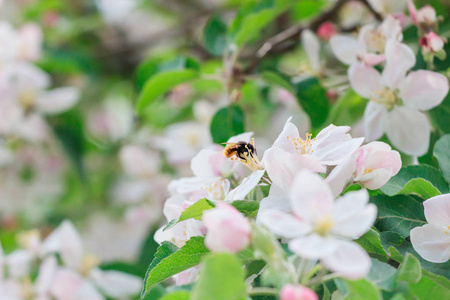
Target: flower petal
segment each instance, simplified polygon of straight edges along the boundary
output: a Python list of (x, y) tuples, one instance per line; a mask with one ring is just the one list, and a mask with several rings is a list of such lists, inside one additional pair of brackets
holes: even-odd
[(386, 64), (383, 71), (382, 76), (384, 85), (388, 87), (392, 90), (395, 90), (399, 85), (401, 81), (405, 76), (408, 70), (414, 66), (416, 61), (414, 53), (407, 45), (401, 43), (392, 39), (387, 41), (386, 46), (385, 54), (386, 58)]
[[(286, 122), (282, 131), (279, 135), (275, 141), (272, 146), (272, 148), (280, 148), (290, 153), (296, 153), (296, 149), (294, 145), (291, 141), (294, 138), (299, 138), (299, 133), (297, 127), (292, 123), (291, 122), (292, 117), (290, 117)], [(264, 157), (263, 160), (264, 162)]]
[(57, 114), (65, 111), (69, 109), (75, 105), (79, 101), (80, 95), (79, 89), (72, 87), (62, 87), (60, 88), (56, 88), (39, 96), (36, 100), (36, 104), (40, 111), (47, 114)]
[(282, 211), (270, 209), (264, 211), (258, 215), (258, 220), (264, 225), (272, 232), (279, 236), (287, 239), (291, 239), (296, 237), (301, 236), (311, 231), (311, 226), (307, 223), (301, 221), (290, 214)]
[(382, 137), (385, 130), (385, 125), (387, 121), (387, 117), (388, 113), (385, 106), (381, 104), (375, 103), (374, 101), (370, 101), (367, 105), (364, 112), (364, 126), (365, 136), (367, 141), (371, 141), (376, 140)]
[(371, 261), (368, 255), (362, 247), (357, 244), (353, 242), (346, 241), (340, 240), (336, 240), (336, 251), (329, 255), (322, 258), (321, 260), (324, 265), (330, 270), (350, 279), (356, 279), (361, 278), (367, 276), (370, 270), (371, 265)]
[(450, 194), (445, 194), (443, 195), (435, 196), (423, 202), (424, 208), (425, 216), (428, 222), (429, 223), (437, 227), (442, 227), (450, 231), (450, 228), (447, 228), (447, 226), (450, 226)]
[(99, 269), (94, 269), (90, 272), (89, 276), (97, 287), (98, 287), (108, 296), (115, 299), (124, 299), (128, 297), (138, 295), (141, 289), (142, 285), (142, 281), (140, 277), (116, 271), (103, 271)]
[(243, 179), (242, 183), (231, 191), (232, 192), (229, 192), (225, 199), (225, 201), (243, 200), (250, 192), (254, 188), (255, 188), (261, 179), (265, 172), (265, 170), (259, 170), (254, 172), (249, 176)]
[(413, 228), (410, 233), (410, 237), (413, 247), (425, 260), (436, 263), (442, 263), (448, 261), (450, 257), (450, 234), (430, 224), (426, 224), (425, 226)]
[(383, 88), (380, 83), (381, 79), (381, 75), (377, 70), (372, 67), (363, 64), (357, 63), (352, 65), (348, 70), (348, 75), (350, 83), (354, 91), (358, 94), (364, 98), (368, 99), (372, 96), (375, 96), (374, 92), (379, 91)]
[(336, 166), (325, 179), (326, 183), (327, 182), (331, 189), (334, 197), (336, 197), (340, 195), (347, 183), (351, 180), (354, 173), (356, 169), (356, 160), (353, 156), (346, 159), (346, 160)]
[(350, 36), (337, 34), (330, 38), (330, 45), (333, 52), (337, 59), (343, 63), (349, 65), (357, 61), (357, 40)]
[(418, 70), (420, 71), (411, 72), (401, 83), (399, 87), (400, 92), (399, 95), (406, 105), (413, 108), (421, 110), (428, 110), (439, 105), (443, 101), (449, 90), (449, 84), (447, 78), (443, 75), (438, 73), (425, 70)]
[(314, 71), (318, 71), (320, 68), (320, 42), (314, 33), (310, 30), (307, 29), (302, 31), (301, 36), (301, 40), (306, 53), (310, 61), (310, 65), (311, 67)]
[(392, 111), (388, 113), (387, 122), (387, 135), (392, 144), (401, 151), (409, 155), (421, 156), (427, 152), (429, 146), (431, 126), (427, 117), (424, 113), (405, 106), (395, 107)]
[(297, 238), (289, 242), (288, 246), (291, 251), (300, 256), (307, 259), (321, 259), (330, 255), (336, 250), (337, 246), (337, 239), (327, 238), (314, 234), (306, 236)]
[(331, 211), (333, 204), (333, 195), (330, 188), (322, 178), (322, 177), (317, 174), (304, 170), (299, 173), (295, 178), (289, 193), (289, 196), (293, 212), (302, 219), (307, 220), (314, 221), (319, 217), (327, 214)]

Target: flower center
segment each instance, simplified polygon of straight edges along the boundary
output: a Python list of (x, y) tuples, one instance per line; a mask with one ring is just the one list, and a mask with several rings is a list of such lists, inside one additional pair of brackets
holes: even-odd
[(34, 106), (35, 102), (35, 95), (34, 91), (30, 90), (26, 90), (22, 92), (21, 92), (19, 96), (19, 102), (25, 110), (31, 109)]
[(238, 160), (247, 167), (254, 172), (255, 171), (264, 169), (261, 164), (261, 163), (258, 158), (256, 153), (256, 149), (254, 145), (254, 139), (253, 137), (250, 143), (237, 143), (239, 144), (238, 148), (235, 149), (235, 155), (236, 157), (230, 159), (234, 160)]
[(225, 200), (226, 195), (229, 191), (229, 187), (228, 180), (220, 179), (219, 180), (214, 182), (210, 185), (205, 188), (201, 188), (204, 189), (208, 192), (208, 198), (211, 200), (217, 201), (221, 201)]
[(88, 254), (83, 257), (80, 273), (85, 276), (86, 276), (89, 274), (90, 270), (98, 266), (99, 262), (100, 262), (98, 258), (96, 256), (89, 254)]
[(296, 138), (291, 138), (287, 135), (287, 139), (291, 141), (297, 151), (299, 155), (305, 154), (309, 154), (313, 152), (312, 148), (313, 144), (313, 142), (317, 139), (311, 139), (312, 135), (312, 134), (307, 133), (305, 139), (300, 138), (302, 137)]
[(401, 99), (397, 96), (397, 92), (393, 91), (386, 87), (384, 87), (380, 90), (371, 92), (375, 95), (371, 95), (369, 98), (373, 101), (377, 103), (382, 104), (386, 106), (387, 110), (391, 110), (395, 105), (400, 105), (401, 103)]
[(317, 223), (314, 231), (318, 234), (322, 236), (326, 236), (333, 226), (333, 220), (328, 216), (322, 216), (324, 217), (320, 217)]
[(363, 175), (365, 175), (372, 172), (373, 170), (373, 168), (366, 168), (363, 173)]
[(381, 54), (385, 53), (384, 52), (386, 40), (385, 36), (380, 32), (376, 30), (371, 30), (366, 41), (367, 46), (369, 51)]
[(448, 225), (447, 228), (447, 230), (444, 230), (445, 235), (446, 234), (449, 234), (450, 229), (450, 225)]

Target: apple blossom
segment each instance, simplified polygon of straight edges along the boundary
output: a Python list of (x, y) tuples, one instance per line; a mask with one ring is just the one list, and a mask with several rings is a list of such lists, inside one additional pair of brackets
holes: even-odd
[(385, 133), (394, 146), (406, 154), (419, 156), (425, 154), (428, 149), (431, 127), (427, 116), (422, 112), (430, 109), (440, 104), (448, 93), (449, 87), (447, 79), (442, 74), (424, 70), (413, 71), (407, 74), (408, 70), (415, 65), (415, 55), (409, 47), (391, 40), (386, 45), (386, 64), (382, 74), (372, 67), (361, 64), (352, 65), (348, 71), (349, 79), (353, 89), (361, 96), (371, 100), (366, 107), (364, 114), (365, 137), (370, 141), (378, 139)]
[(376, 206), (368, 203), (369, 198), (366, 190), (362, 190), (348, 193), (334, 201), (332, 190), (319, 175), (303, 170), (295, 177), (289, 192), (289, 199), (293, 214), (276, 209), (270, 209), (263, 211), (259, 217), (260, 222), (277, 235), (289, 241), (288, 245), (290, 250), (296, 254), (306, 259), (320, 259), (324, 266), (332, 271), (352, 279), (363, 277), (367, 275), (371, 264), (367, 253), (357, 244), (350, 241), (358, 238), (370, 229), (376, 218)]
[(445, 194), (443, 195), (435, 196), (423, 202), (425, 216), (428, 223), (420, 227), (413, 228), (410, 233), (411, 242), (413, 247), (425, 260), (436, 263), (442, 263), (448, 261), (450, 257), (450, 194)]
[(437, 22), (437, 15), (435, 10), (432, 6), (428, 5), (426, 5), (418, 10), (417, 9), (414, 4), (412, 0), (407, 0), (408, 4), (408, 8), (411, 19), (414, 24), (420, 28), (421, 28), (426, 31), (434, 27)]
[(388, 16), (377, 28), (372, 24), (365, 25), (361, 29), (357, 39), (347, 35), (337, 34), (330, 39), (330, 45), (335, 56), (343, 63), (349, 65), (359, 62), (365, 63), (367, 65), (375, 65), (385, 61), (385, 46), (388, 41), (391, 40), (401, 41), (403, 38), (401, 25), (399, 21), (392, 16)]
[(250, 242), (250, 238), (251, 226), (249, 221), (235, 208), (229, 204), (225, 203), (218, 203), (215, 208), (208, 210), (203, 213), (203, 221), (207, 231), (205, 239), (205, 244), (209, 250), (213, 251), (237, 253), (247, 247)]
[(421, 47), (424, 54), (424, 55), (431, 54), (435, 54), (439, 56), (445, 55), (444, 45), (444, 41), (441, 37), (434, 33), (434, 32), (430, 31), (422, 37), (421, 36), (420, 43)]
[(280, 300), (317, 300), (319, 299), (316, 293), (312, 290), (306, 287), (298, 285), (286, 284), (288, 285), (283, 286), (283, 287), (280, 292)]
[(391, 177), (396, 175), (400, 169), (402, 164), (401, 158), (399, 153), (391, 148), (388, 144), (381, 142), (372, 142), (361, 147), (350, 157), (345, 161), (334, 168), (327, 177), (326, 180), (330, 186), (335, 196), (339, 195), (348, 182), (353, 183), (357, 183), (368, 189), (378, 189), (388, 182)]
[(311, 67), (312, 75), (320, 74), (321, 70), (320, 51), (321, 46), (319, 40), (315, 34), (309, 29), (304, 29), (301, 34), (301, 38), (302, 44), (309, 59), (309, 67)]

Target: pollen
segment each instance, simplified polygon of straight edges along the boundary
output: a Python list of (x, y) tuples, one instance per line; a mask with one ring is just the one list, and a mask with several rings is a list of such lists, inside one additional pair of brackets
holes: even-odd
[(374, 169), (372, 168), (366, 168), (364, 171), (363, 175), (365, 175), (372, 172)]
[(330, 216), (325, 216), (320, 218), (319, 218), (314, 231), (318, 234), (322, 236), (326, 236), (334, 225), (333, 221)]
[(301, 138), (302, 137), (296, 138), (291, 138), (287, 135), (287, 139), (291, 141), (297, 151), (298, 155), (305, 154), (309, 154), (313, 152), (312, 148), (313, 144), (313, 142), (317, 139), (312, 139), (312, 134), (307, 133), (305, 139)]
[(397, 92), (390, 89), (386, 87), (384, 87), (380, 90), (376, 91), (372, 91), (372, 95), (369, 96), (370, 100), (371, 100), (377, 103), (385, 105), (388, 110), (391, 110), (394, 106), (402, 104), (401, 103), (401, 101), (397, 95)]

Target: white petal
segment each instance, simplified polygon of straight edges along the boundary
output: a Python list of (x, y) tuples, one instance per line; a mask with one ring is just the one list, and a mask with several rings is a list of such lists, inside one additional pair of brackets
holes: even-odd
[(335, 239), (323, 237), (315, 234), (311, 235), (297, 238), (289, 242), (288, 246), (291, 251), (300, 256), (304, 258), (311, 259), (321, 259), (330, 255), (336, 250), (337, 245)]
[(142, 279), (139, 277), (121, 272), (115, 271), (104, 271), (97, 269), (93, 269), (89, 275), (93, 282), (97, 286), (108, 296), (115, 299), (124, 299), (128, 297), (138, 295), (142, 287)]
[(79, 274), (69, 269), (65, 268), (57, 271), (50, 289), (50, 294), (59, 300), (60, 299), (77, 300), (77, 295), (83, 284), (83, 278)]
[(310, 61), (311, 68), (315, 71), (318, 71), (320, 68), (320, 42), (314, 33), (310, 30), (307, 29), (302, 31), (301, 36), (301, 40), (306, 53)]
[(79, 89), (72, 87), (63, 87), (59, 88), (56, 88), (39, 96), (36, 101), (36, 104), (41, 112), (48, 114), (57, 114), (65, 111), (69, 109), (75, 105), (79, 101), (80, 95)]
[(388, 113), (387, 123), (386, 127), (387, 131), (387, 135), (392, 144), (401, 151), (409, 155), (421, 156), (427, 152), (429, 146), (431, 126), (427, 117), (424, 113), (418, 111), (403, 105), (402, 107), (395, 107), (392, 111)]
[(410, 107), (421, 110), (428, 110), (439, 105), (443, 101), (449, 90), (449, 84), (447, 78), (443, 75), (438, 73), (425, 70), (418, 70), (420, 71), (411, 72), (401, 83), (399, 87), (400, 92), (399, 95), (404, 102), (404, 104)]
[(292, 118), (291, 116), (286, 122), (282, 131), (277, 138), (272, 146), (272, 148), (280, 148), (288, 152), (292, 153), (296, 153), (296, 149), (294, 145), (291, 141), (294, 138), (299, 138), (299, 134), (298, 130), (296, 126), (290, 122)]
[(249, 176), (243, 179), (242, 183), (231, 191), (232, 192), (229, 192), (224, 201), (244, 200), (248, 193), (255, 188), (261, 179), (265, 172), (265, 170), (259, 170), (254, 172)]
[(356, 279), (361, 278), (367, 276), (370, 270), (371, 265), (371, 261), (368, 255), (362, 247), (355, 243), (347, 241), (340, 240), (335, 243), (337, 244), (336, 249), (331, 255), (326, 256), (321, 259), (322, 263), (330, 270), (350, 279)]
[(360, 147), (364, 140), (364, 138), (351, 138), (351, 139), (344, 141), (328, 145), (329, 146), (314, 149), (313, 155), (320, 159), (323, 164), (331, 166), (336, 165), (343, 162), (347, 157), (351, 155)]
[(246, 132), (229, 138), (227, 142), (228, 143), (236, 143), (242, 141), (247, 143), (251, 141), (252, 137), (255, 134), (252, 132)]
[(386, 58), (386, 64), (383, 71), (382, 76), (384, 85), (388, 86), (391, 90), (395, 90), (399, 85), (401, 81), (405, 76), (408, 70), (414, 66), (416, 61), (414, 53), (407, 45), (403, 44), (391, 39), (387, 41), (385, 54)]
[(331, 189), (322, 178), (322, 177), (317, 174), (304, 170), (299, 173), (295, 178), (289, 193), (290, 202), (295, 215), (302, 219), (307, 220), (314, 221), (319, 217), (327, 214), (331, 211), (333, 204), (333, 195)]
[(333, 213), (333, 219), (335, 223), (332, 229), (333, 234), (350, 239), (356, 239), (368, 231), (375, 221), (377, 216), (377, 209), (375, 205), (371, 204), (367, 204), (369, 198), (367, 190), (361, 190), (359, 191), (349, 192), (337, 200), (335, 206)]
[(347, 183), (351, 180), (353, 175), (356, 170), (356, 160), (353, 156), (349, 157), (343, 162), (337, 165), (330, 173), (325, 180), (330, 187), (335, 198), (340, 195)]
[(268, 174), (273, 183), (281, 189), (287, 191), (290, 187), (294, 178), (301, 170), (306, 169), (315, 172), (325, 172), (325, 168), (318, 159), (311, 156), (293, 154), (285, 151), (279, 148), (270, 148), (265, 153), (265, 161), (264, 163)]
[(301, 236), (311, 231), (311, 226), (306, 223), (301, 221), (290, 214), (285, 212), (271, 209), (258, 214), (258, 220), (270, 230), (274, 233), (279, 236), (287, 239), (291, 239), (296, 237)]
[(43, 262), (41, 264), (39, 270), (38, 276), (35, 283), (35, 289), (38, 294), (44, 294), (48, 292), (50, 288), (57, 270), (58, 266), (56, 258), (54, 256), (50, 256), (46, 258), (45, 258)]
[(354, 91), (364, 98), (368, 99), (372, 96), (377, 96), (373, 93), (382, 89), (380, 82), (381, 80), (381, 76), (377, 70), (372, 67), (363, 64), (355, 63), (348, 69), (348, 75), (350, 83)]
[(364, 124), (365, 136), (367, 141), (371, 141), (376, 140), (382, 137), (385, 129), (385, 125), (387, 121), (387, 117), (388, 113), (385, 106), (381, 104), (376, 103), (370, 100), (365, 109), (364, 116)]
[(435, 226), (444, 228), (450, 230), (447, 226), (450, 226), (450, 194), (445, 194), (443, 195), (435, 196), (423, 202), (424, 208), (425, 216), (428, 222), (429, 223)]
[(450, 257), (450, 233), (446, 232), (440, 228), (435, 227), (430, 224), (426, 224), (425, 226), (413, 228), (410, 233), (410, 237), (413, 247), (425, 260), (436, 263), (442, 263), (448, 261)]
[(334, 54), (337, 58), (339, 60), (343, 63), (349, 65), (356, 62), (357, 52), (357, 41), (353, 37), (344, 35), (337, 34), (330, 38), (330, 45), (332, 50)]

